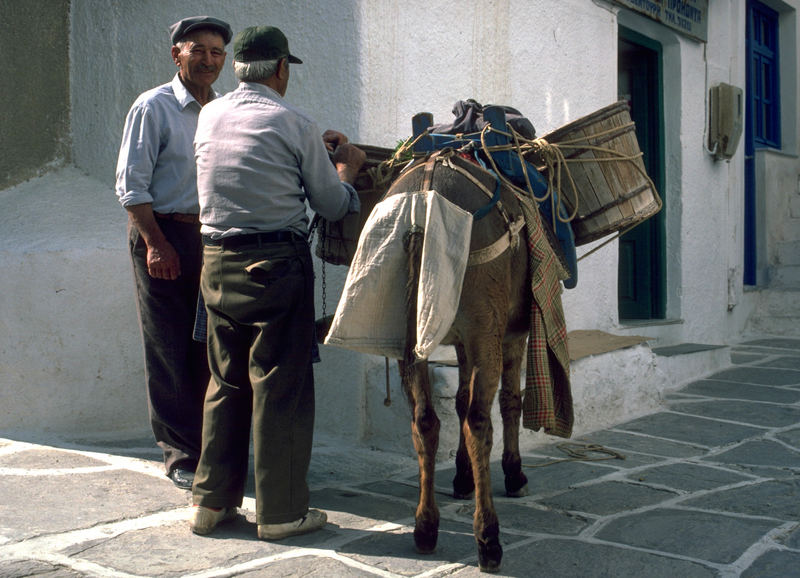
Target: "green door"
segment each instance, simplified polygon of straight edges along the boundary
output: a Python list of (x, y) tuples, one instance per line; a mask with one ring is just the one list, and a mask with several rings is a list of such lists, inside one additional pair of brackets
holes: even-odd
[[(620, 98), (628, 101), (631, 108), (631, 116), (636, 125), (636, 133), (647, 172), (655, 184), (660, 196), (664, 201), (662, 172), (663, 155), (661, 57), (660, 45), (630, 30), (621, 28), (619, 38), (618, 86)], [(664, 211), (663, 207), (660, 213), (649, 219), (621, 237), (619, 243), (618, 295), (619, 317), (621, 321), (634, 320), (663, 319), (665, 315), (665, 282)]]

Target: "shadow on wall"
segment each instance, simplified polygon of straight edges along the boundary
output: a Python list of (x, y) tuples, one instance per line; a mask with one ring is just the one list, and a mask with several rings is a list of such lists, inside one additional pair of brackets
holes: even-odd
[(0, 102), (0, 152), (0, 190), (4, 189), (70, 162), (69, 121), (69, 0), (10, 0), (0, 3), (0, 73), (3, 79), (12, 79)]

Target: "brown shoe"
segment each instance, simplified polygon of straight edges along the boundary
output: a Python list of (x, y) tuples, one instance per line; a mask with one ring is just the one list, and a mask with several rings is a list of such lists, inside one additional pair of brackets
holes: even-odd
[(294, 521), (285, 523), (273, 524), (258, 524), (258, 538), (264, 540), (279, 540), (288, 537), (308, 533), (321, 528), (327, 523), (327, 513), (316, 509), (309, 509), (306, 515)]
[(195, 534), (204, 535), (210, 534), (218, 524), (234, 519), (237, 515), (237, 508), (233, 507), (216, 510), (207, 507), (195, 505), (193, 509), (192, 517), (190, 523), (190, 528)]

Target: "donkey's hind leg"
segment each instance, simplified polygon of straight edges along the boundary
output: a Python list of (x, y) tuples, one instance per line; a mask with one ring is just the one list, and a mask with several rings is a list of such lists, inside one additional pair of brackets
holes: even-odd
[(439, 512), (435, 501), (434, 484), (434, 472), (440, 426), (440, 421), (433, 408), (427, 361), (419, 361), (411, 364), (400, 359), (399, 366), (412, 414), (412, 438), (418, 456), (419, 470), (419, 501), (415, 516), (414, 538), (417, 551), (421, 553), (430, 553), (435, 550), (438, 538)]
[(527, 495), (528, 491), (527, 486), (528, 481), (522, 469), (519, 447), (520, 420), (522, 407), (520, 387), (521, 366), (526, 340), (524, 335), (504, 344), (503, 353), (503, 369), (501, 390), (499, 394), (499, 403), (503, 424), (503, 443), (502, 466), (504, 473), (506, 494), (511, 497), (521, 497)]
[(466, 358), (463, 345), (458, 343), (455, 348), (459, 365), (458, 379), (459, 383), (455, 401), (455, 407), (459, 422), (459, 443), (455, 459), (456, 471), (453, 481), (453, 497), (456, 499), (471, 500), (474, 496), (475, 485), (471, 463), (465, 440), (464, 424), (467, 416), (470, 398), (470, 374), (466, 370)]
[(473, 471), (475, 483), (475, 511), (473, 523), (473, 529), (478, 548), (479, 567), (482, 571), (497, 572), (501, 566), (502, 548), (499, 539), (499, 524), (493, 502), (490, 473), (490, 456), (493, 438), (493, 431), (491, 419), (491, 409), (501, 375), (501, 363), (500, 340), (498, 336), (495, 348), (484, 342), (467, 350), (467, 356), (472, 363), (468, 362), (466, 370), (470, 373), (470, 395), (464, 428), (465, 441)]

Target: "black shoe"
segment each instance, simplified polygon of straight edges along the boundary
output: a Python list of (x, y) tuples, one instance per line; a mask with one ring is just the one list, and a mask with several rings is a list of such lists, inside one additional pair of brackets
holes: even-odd
[(187, 490), (191, 490), (195, 474), (191, 471), (179, 468), (174, 468), (168, 475), (176, 487)]

